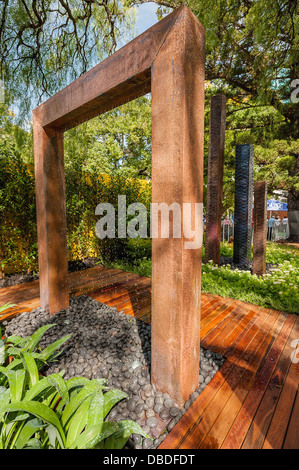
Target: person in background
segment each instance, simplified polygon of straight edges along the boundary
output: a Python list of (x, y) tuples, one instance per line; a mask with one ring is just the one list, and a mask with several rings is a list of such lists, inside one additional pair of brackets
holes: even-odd
[(282, 223), (285, 225), (289, 224), (288, 223), (288, 219), (289, 218), (285, 217), (282, 219)]
[(267, 235), (267, 239), (270, 240), (272, 239), (272, 236), (273, 228), (276, 222), (274, 217), (271, 216), (268, 221), (268, 228)]

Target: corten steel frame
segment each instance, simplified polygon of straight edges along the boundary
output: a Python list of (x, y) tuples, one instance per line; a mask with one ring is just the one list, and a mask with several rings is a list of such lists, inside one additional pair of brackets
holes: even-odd
[[(205, 33), (202, 26), (186, 6), (182, 6), (44, 103), (33, 111), (35, 164), (41, 305), (52, 313), (69, 306), (69, 296), (67, 276), (67, 257), (63, 138), (64, 131), (131, 100), (150, 92), (152, 93), (152, 202), (157, 203), (201, 203), (203, 198), (204, 70)], [(201, 261), (201, 249), (184, 249), (185, 238), (177, 239), (153, 239), (152, 306), (152, 357), (151, 361), (152, 381), (158, 389), (169, 393), (181, 405), (197, 387), (199, 379)]]
[(261, 182), (254, 182), (254, 223), (253, 246), (253, 274), (260, 276), (266, 273), (266, 250), (267, 228), (267, 183), (263, 181)]
[(205, 253), (205, 262), (212, 260), (214, 264), (219, 265), (220, 261), (221, 224), (222, 209), (223, 191), (224, 150), (225, 144), (226, 116), (226, 98), (224, 94), (219, 94), (212, 97), (210, 101), (210, 120), (209, 143), (208, 170), (207, 212), (206, 232)]

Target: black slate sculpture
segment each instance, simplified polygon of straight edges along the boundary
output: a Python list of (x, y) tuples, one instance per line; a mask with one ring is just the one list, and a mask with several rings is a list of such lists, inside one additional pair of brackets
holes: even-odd
[(234, 244), (233, 259), (234, 263), (244, 266), (249, 266), (251, 258), (252, 224), (253, 190), (253, 169), (254, 147), (250, 144), (236, 145), (235, 179), (235, 201), (234, 224)]

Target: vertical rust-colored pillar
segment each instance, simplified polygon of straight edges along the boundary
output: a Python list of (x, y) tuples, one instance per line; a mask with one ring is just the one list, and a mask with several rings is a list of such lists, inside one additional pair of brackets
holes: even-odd
[(40, 297), (42, 307), (52, 313), (69, 306), (67, 253), (66, 226), (65, 187), (64, 174), (63, 141), (63, 135), (61, 131), (53, 129), (44, 129), (33, 115), (36, 193), (38, 229), (39, 269)]
[[(184, 203), (203, 203), (203, 154), (204, 130), (204, 29), (186, 7), (182, 14), (168, 35), (166, 44), (162, 46), (152, 66), (152, 202), (170, 204), (174, 202), (179, 203), (182, 209)], [(201, 249), (188, 249), (184, 248), (185, 238), (163, 239), (159, 237), (152, 240), (153, 253), (152, 330), (152, 340), (151, 379), (158, 389), (169, 393), (178, 404), (182, 404), (198, 386), (199, 376), (200, 322), (201, 269)]]
[(260, 276), (266, 273), (266, 250), (267, 228), (267, 182), (254, 182), (254, 223), (253, 246), (253, 274)]
[(208, 169), (207, 209), (206, 235), (205, 248), (205, 262), (212, 260), (214, 264), (220, 265), (221, 220), (222, 213), (223, 183), (224, 151), (225, 143), (226, 115), (226, 98), (223, 94), (219, 94), (212, 97), (210, 103), (210, 123), (209, 146)]

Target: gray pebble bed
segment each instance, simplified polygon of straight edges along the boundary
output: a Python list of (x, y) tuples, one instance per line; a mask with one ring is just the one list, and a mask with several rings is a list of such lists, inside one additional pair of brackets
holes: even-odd
[(201, 347), (200, 354), (200, 364), (199, 387), (191, 395), (182, 408), (178, 407), (168, 394), (158, 391), (150, 380), (151, 327), (144, 322), (99, 302), (87, 296), (81, 296), (70, 299), (70, 308), (51, 316), (40, 308), (22, 314), (9, 321), (3, 322), (6, 335), (28, 336), (43, 325), (54, 323), (53, 327), (47, 331), (40, 342), (41, 349), (66, 335), (72, 335), (64, 347), (64, 351), (57, 362), (41, 371), (46, 375), (65, 369), (65, 379), (77, 376), (84, 376), (89, 379), (106, 378), (108, 388), (117, 388), (127, 393), (129, 398), (123, 400), (113, 407), (106, 419), (116, 421), (130, 419), (135, 420), (150, 437), (145, 439), (135, 433), (131, 436), (126, 447), (136, 449), (157, 448), (210, 381), (226, 360), (223, 356)]

